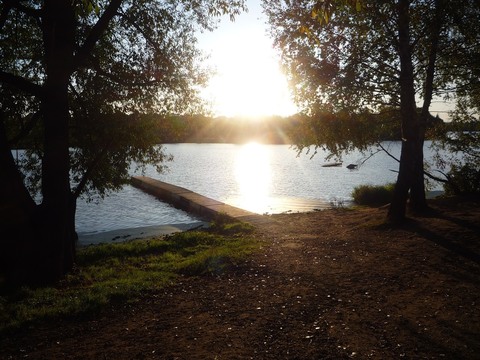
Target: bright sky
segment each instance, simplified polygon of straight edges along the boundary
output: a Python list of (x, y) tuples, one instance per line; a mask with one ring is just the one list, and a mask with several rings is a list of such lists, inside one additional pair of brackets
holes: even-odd
[(205, 93), (206, 99), (212, 103), (212, 109), (215, 116), (253, 116), (251, 117), (274, 115), (288, 116), (298, 112), (291, 100), (286, 79), (279, 68), (278, 57), (272, 47), (272, 41), (266, 33), (266, 19), (262, 12), (259, 0), (247, 0), (248, 12), (240, 15), (236, 18), (235, 22), (231, 22), (228, 17), (223, 18), (219, 27), (213, 32), (200, 35), (199, 39), (201, 48), (211, 57), (209, 65), (214, 67), (216, 74), (212, 79)]
[[(266, 18), (262, 11), (260, 0), (246, 0), (248, 12), (238, 15), (234, 23), (228, 17), (224, 17), (216, 30), (199, 35), (199, 44), (205, 53), (210, 54), (209, 65), (217, 71), (204, 94), (205, 98), (211, 103), (214, 116), (245, 116), (256, 117), (272, 115), (288, 116), (297, 113), (297, 108), (292, 101), (286, 79), (279, 66), (279, 55), (273, 50), (272, 41), (268, 36), (267, 31)], [(452, 110), (452, 105), (440, 100), (432, 104), (431, 113), (445, 119), (449, 119), (446, 110)]]

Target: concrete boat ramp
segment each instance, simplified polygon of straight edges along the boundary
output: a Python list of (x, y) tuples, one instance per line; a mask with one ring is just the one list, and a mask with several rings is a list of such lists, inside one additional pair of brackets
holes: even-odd
[(184, 188), (145, 176), (133, 176), (131, 182), (132, 186), (136, 187), (175, 207), (196, 215), (203, 219), (212, 220), (219, 216), (226, 216), (239, 221), (250, 223), (253, 225), (269, 221), (268, 216), (262, 215), (244, 210), (204, 196)]

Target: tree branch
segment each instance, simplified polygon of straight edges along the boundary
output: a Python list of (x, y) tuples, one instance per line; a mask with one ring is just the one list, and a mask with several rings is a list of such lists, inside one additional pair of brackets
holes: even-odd
[(37, 123), (39, 121), (41, 113), (39, 110), (32, 115), (30, 119), (26, 124), (26, 126), (22, 127), (19, 133), (9, 141), (9, 146), (14, 146), (27, 136)]
[(72, 72), (78, 67), (83, 65), (93, 50), (96, 44), (104, 33), (113, 17), (117, 15), (117, 11), (120, 7), (122, 0), (112, 0), (109, 4), (104, 12), (100, 18), (97, 22), (92, 28), (89, 34), (85, 40), (82, 46), (79, 48), (75, 57)]
[(12, 7), (11, 2), (12, 1), (2, 1), (2, 7), (0, 15), (0, 30), (2, 29), (5, 24), (7, 19), (8, 19), (8, 15)]
[[(448, 183), (449, 181), (448, 175), (446, 174), (445, 174), (439, 170), (436, 170), (446, 177), (448, 179), (445, 179), (439, 178), (424, 170), (423, 171), (424, 175), (436, 181), (444, 183)], [(398, 159), (394, 156), (379, 143), (377, 143), (377, 146), (381, 148), (385, 153), (393, 159), (400, 163), (400, 160)], [(390, 170), (393, 171), (395, 170)], [(394, 171), (397, 172), (399, 171)]]
[(84, 190), (86, 186), (88, 181), (92, 178), (92, 174), (97, 171), (97, 167), (103, 159), (108, 154), (108, 149), (115, 139), (111, 138), (106, 141), (106, 145), (96, 153), (96, 155), (91, 161), (89, 166), (87, 166), (86, 170), (72, 195), (76, 200)]
[(97, 72), (99, 76), (102, 76), (110, 80), (115, 83), (129, 88), (136, 87), (140, 87), (153, 86), (159, 84), (159, 80), (132, 81), (131, 82), (127, 80), (123, 77), (118, 77), (102, 69), (98, 63), (99, 62), (93, 62), (92, 68)]
[(22, 77), (14, 75), (10, 73), (0, 70), (0, 82), (4, 84), (10, 85), (18, 89), (38, 98), (43, 98), (43, 93), (42, 86), (34, 83)]
[(423, 95), (424, 101), (421, 114), (421, 125), (424, 132), (429, 113), (429, 109), (431, 104), (434, 87), (435, 68), (440, 39), (440, 34), (442, 26), (444, 10), (443, 9), (443, 4), (441, 0), (435, 0), (435, 17), (431, 26), (432, 32), (432, 38), (430, 42), (430, 47), (428, 53), (428, 64), (426, 70), (426, 74), (424, 94)]
[(0, 30), (2, 29), (6, 22), (8, 18), (9, 13), (11, 9), (16, 9), (23, 13), (36, 19), (39, 19), (41, 11), (40, 10), (31, 8), (20, 3), (20, 1), (10, 0), (3, 0), (2, 3), (2, 9), (0, 15)]

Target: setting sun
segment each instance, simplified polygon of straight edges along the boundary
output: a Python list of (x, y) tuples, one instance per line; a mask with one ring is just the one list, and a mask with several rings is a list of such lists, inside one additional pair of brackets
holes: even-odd
[(288, 116), (297, 112), (297, 108), (291, 100), (285, 75), (281, 72), (278, 58), (272, 47), (271, 40), (267, 36), (261, 19), (247, 14), (241, 15), (235, 23), (228, 22), (222, 23), (221, 27), (204, 40), (205, 49), (210, 55), (210, 65), (214, 67), (215, 73), (204, 93), (205, 98), (211, 103), (214, 115), (232, 117), (237, 116), (258, 117), (272, 115)]

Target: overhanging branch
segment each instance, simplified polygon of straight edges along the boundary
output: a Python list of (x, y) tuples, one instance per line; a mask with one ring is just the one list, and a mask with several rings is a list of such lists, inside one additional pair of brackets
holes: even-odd
[(22, 77), (0, 70), (0, 83), (6, 84), (16, 88), (17, 89), (27, 93), (40, 99), (43, 97), (43, 88), (39, 85), (32, 82)]
[(100, 18), (97, 22), (92, 28), (83, 45), (79, 48), (74, 60), (74, 69), (72, 69), (72, 72), (78, 67), (83, 65), (88, 58), (92, 52), (95, 46), (101, 37), (104, 33), (113, 17), (116, 15), (119, 8), (123, 0), (112, 0), (109, 4), (104, 12)]
[[(444, 183), (448, 183), (449, 181), (448, 175), (444, 173), (439, 170), (436, 170), (446, 177), (446, 179), (439, 178), (424, 170), (423, 171), (424, 175), (428, 177), (433, 180)], [(400, 160), (398, 159), (386, 149), (379, 143), (377, 143), (377, 146), (381, 148), (387, 155), (398, 162), (400, 162)]]

